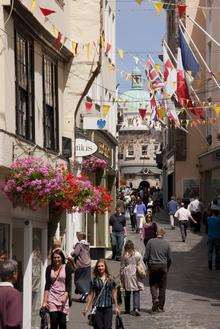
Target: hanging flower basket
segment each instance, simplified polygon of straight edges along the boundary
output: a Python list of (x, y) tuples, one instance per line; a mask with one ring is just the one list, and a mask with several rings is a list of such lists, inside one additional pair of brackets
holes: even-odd
[(88, 157), (83, 160), (82, 167), (83, 172), (87, 173), (91, 173), (96, 172), (102, 170), (104, 170), (107, 166), (107, 161), (104, 160), (94, 156), (89, 156), (91, 157)]
[(69, 172), (63, 167), (58, 167), (54, 169), (50, 164), (46, 163), (43, 159), (34, 157), (29, 157), (17, 161), (12, 164), (10, 176), (9, 176), (4, 185), (3, 190), (7, 197), (13, 202), (14, 206), (19, 206), (29, 208), (35, 210), (49, 204), (55, 209), (62, 211), (63, 210), (70, 212), (88, 212), (92, 213), (99, 212), (104, 212), (109, 208), (112, 198), (108, 191), (102, 187), (96, 187), (85, 177), (81, 176), (79, 177)]
[(63, 179), (63, 169), (59, 167), (55, 169), (48, 163), (41, 158), (33, 157), (28, 157), (15, 161), (11, 166), (11, 172), (9, 176), (4, 185), (3, 190), (6, 195), (13, 203), (15, 207), (17, 206), (26, 207), (35, 210), (48, 204), (48, 203), (53, 201), (57, 198), (63, 193), (62, 189)]

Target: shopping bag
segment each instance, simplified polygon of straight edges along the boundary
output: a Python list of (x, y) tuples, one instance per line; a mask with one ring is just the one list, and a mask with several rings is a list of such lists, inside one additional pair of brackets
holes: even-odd
[(117, 315), (115, 321), (115, 329), (125, 329), (123, 322), (121, 317)]

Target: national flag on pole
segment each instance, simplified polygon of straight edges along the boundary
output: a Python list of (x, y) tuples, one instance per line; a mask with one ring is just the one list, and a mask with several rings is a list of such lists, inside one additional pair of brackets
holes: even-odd
[(164, 84), (161, 79), (159, 72), (155, 69), (155, 65), (151, 57), (148, 57), (146, 64), (146, 74), (147, 78), (149, 81), (152, 89), (155, 90), (159, 89), (164, 87)]
[(191, 71), (194, 76), (197, 75), (200, 70), (200, 66), (196, 58), (187, 42), (187, 41), (183, 32), (179, 28), (179, 44), (181, 51), (183, 67), (186, 71)]
[(177, 85), (177, 73), (176, 69), (173, 64), (168, 54), (168, 53), (164, 43), (163, 46), (163, 54), (164, 72), (163, 71), (164, 78), (164, 82), (165, 88), (164, 88), (167, 95), (171, 97), (176, 91)]
[(151, 97), (150, 101), (151, 111), (150, 121), (152, 122), (156, 122), (158, 120), (157, 111), (157, 104), (154, 94), (152, 94)]

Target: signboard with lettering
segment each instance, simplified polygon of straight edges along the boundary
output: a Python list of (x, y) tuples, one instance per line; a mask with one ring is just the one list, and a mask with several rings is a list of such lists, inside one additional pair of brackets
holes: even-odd
[(78, 157), (82, 157), (90, 155), (96, 152), (98, 148), (96, 144), (89, 140), (78, 138), (77, 137), (75, 144), (76, 152), (76, 156)]

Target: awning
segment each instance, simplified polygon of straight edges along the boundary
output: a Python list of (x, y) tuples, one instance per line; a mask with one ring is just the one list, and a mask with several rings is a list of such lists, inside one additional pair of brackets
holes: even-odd
[(151, 166), (145, 167), (137, 167), (133, 166), (135, 167), (122, 167), (121, 169), (121, 173), (124, 174), (141, 174), (139, 175), (148, 174), (155, 174), (159, 175), (162, 174), (162, 170), (156, 167)]

